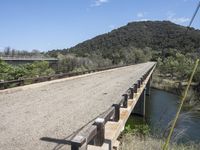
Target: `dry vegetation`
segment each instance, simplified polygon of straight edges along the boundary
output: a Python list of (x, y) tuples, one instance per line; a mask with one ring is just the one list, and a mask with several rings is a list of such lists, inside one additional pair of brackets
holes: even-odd
[[(164, 141), (160, 139), (154, 138), (150, 136), (137, 136), (130, 133), (128, 133), (123, 135), (122, 136), (121, 140), (120, 150), (161, 150)], [(183, 144), (178, 145), (174, 143), (172, 144), (171, 144), (169, 149), (172, 150), (198, 150), (200, 146), (200, 144), (196, 144), (190, 143), (182, 145)]]

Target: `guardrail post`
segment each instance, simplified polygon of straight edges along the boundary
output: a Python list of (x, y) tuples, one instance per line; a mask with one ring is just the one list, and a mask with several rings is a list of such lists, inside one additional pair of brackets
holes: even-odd
[(132, 99), (133, 99), (134, 95), (134, 88), (132, 87), (130, 87), (130, 93), (129, 98)]
[(138, 84), (136, 84), (138, 83), (134, 84), (134, 93), (137, 93)]
[(72, 139), (71, 144), (71, 150), (87, 150), (87, 147), (86, 138), (82, 136), (76, 136)]
[(141, 80), (138, 80), (138, 85), (137, 83), (138, 87), (139, 89), (141, 85)]
[(20, 82), (20, 86), (24, 85), (24, 80), (21, 80)]
[(115, 109), (114, 118), (112, 119), (116, 122), (118, 122), (120, 118), (120, 105), (118, 104), (113, 104), (113, 106)]
[(141, 81), (142, 79), (142, 85), (144, 83), (145, 79), (145, 75), (142, 75)]
[(143, 75), (140, 79), (141, 86), (143, 83)]
[(147, 73), (145, 73), (145, 80), (147, 77)]
[(123, 107), (126, 108), (128, 107), (128, 94), (123, 94), (124, 101), (123, 102)]
[(105, 119), (101, 118), (97, 118), (95, 121), (94, 125), (98, 126), (97, 127), (97, 134), (94, 140), (94, 145), (98, 146), (102, 146), (104, 142), (105, 138)]

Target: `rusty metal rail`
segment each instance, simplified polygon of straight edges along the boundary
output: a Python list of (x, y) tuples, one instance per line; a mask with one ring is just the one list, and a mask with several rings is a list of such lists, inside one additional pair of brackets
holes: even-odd
[(70, 141), (72, 150), (85, 150), (87, 149), (87, 145), (89, 144), (97, 146), (102, 146), (104, 142), (105, 138), (105, 124), (109, 121), (118, 122), (120, 119), (120, 108), (127, 108), (128, 106), (128, 99), (133, 99), (134, 95), (135, 94), (136, 94), (143, 83), (147, 78), (152, 70), (154, 69), (156, 64), (148, 70), (145, 74), (143, 74), (141, 78), (135, 83), (122, 95), (122, 99), (118, 101), (118, 102), (114, 104), (107, 110), (102, 114), (96, 118), (93, 122), (84, 128), (83, 128), (74, 135)]

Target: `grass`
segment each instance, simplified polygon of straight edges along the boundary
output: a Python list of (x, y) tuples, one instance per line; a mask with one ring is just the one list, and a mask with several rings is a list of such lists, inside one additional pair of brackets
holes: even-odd
[(141, 135), (149, 135), (150, 133), (150, 129), (149, 127), (143, 119), (144, 118), (138, 117), (129, 117), (128, 121), (126, 123), (124, 133), (129, 133)]
[[(122, 150), (161, 150), (164, 142), (163, 139), (159, 139), (151, 136), (149, 135), (145, 136), (141, 136), (130, 133), (125, 133), (127, 134), (123, 134), (120, 140), (121, 143), (119, 149)], [(169, 148), (169, 150), (198, 150), (200, 146), (200, 144), (189, 143), (187, 144), (182, 144), (170, 143)]]
[[(150, 128), (143, 119), (144, 118), (133, 116), (134, 117), (129, 117), (129, 118), (125, 126), (125, 129), (120, 136), (118, 140), (121, 142), (119, 149), (122, 150), (161, 150), (164, 143), (165, 138), (159, 138), (161, 137), (157, 135), (153, 136), (150, 131)], [(182, 144), (178, 144), (174, 141), (173, 143), (170, 143), (169, 148), (169, 150), (198, 150), (200, 146), (200, 144), (190, 143)]]

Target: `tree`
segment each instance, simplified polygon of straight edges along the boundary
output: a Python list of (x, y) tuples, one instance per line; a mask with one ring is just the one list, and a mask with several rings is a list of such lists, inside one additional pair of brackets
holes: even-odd
[(13, 66), (8, 64), (1, 60), (0, 61), (0, 80), (4, 80), (4, 81), (8, 80), (12, 80), (24, 78), (29, 78), (33, 77), (46, 76), (50, 75), (55, 74), (55, 71), (51, 68), (49, 67), (49, 63), (45, 61), (41, 61), (35, 62), (31, 64), (26, 64), (17, 66)]
[(10, 56), (11, 50), (11, 48), (10, 47), (6, 47), (4, 50), (4, 55), (6, 56)]
[(6, 63), (2, 60), (0, 58), (0, 80), (6, 81), (4, 80), (11, 80), (15, 78), (11, 75), (14, 71), (14, 70), (13, 66), (10, 65)]

